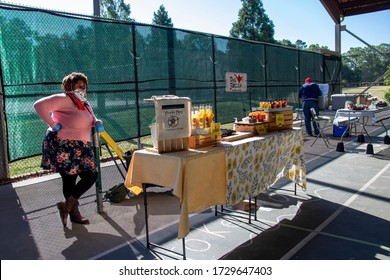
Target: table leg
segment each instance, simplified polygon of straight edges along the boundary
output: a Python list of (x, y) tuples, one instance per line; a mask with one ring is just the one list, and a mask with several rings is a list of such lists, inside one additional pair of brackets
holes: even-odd
[(249, 220), (249, 224), (251, 224), (251, 220), (252, 210), (251, 203), (252, 205), (251, 200), (251, 199), (249, 196), (249, 207), (248, 211), (249, 215), (249, 219), (247, 220)]
[(345, 152), (344, 145), (344, 143), (342, 142), (338, 142), (336, 149), (337, 152)]
[(254, 218), (256, 222), (257, 220), (257, 208), (258, 210), (257, 205), (257, 196), (255, 196), (255, 209)]
[(183, 254), (182, 252), (183, 256), (183, 260), (186, 260), (186, 256), (185, 243), (185, 238), (183, 238), (182, 241), (182, 246)]
[(337, 152), (345, 152), (343, 140), (344, 137), (347, 132), (351, 133), (351, 125), (350, 120), (347, 127), (348, 128), (346, 128), (341, 136), (340, 141), (341, 142), (338, 142), (336, 149)]
[(365, 143), (365, 139), (363, 134), (359, 134), (361, 135), (358, 135), (357, 142), (360, 143)]
[(148, 221), (148, 213), (147, 208), (148, 210), (147, 201), (147, 186), (146, 184), (142, 184), (143, 193), (144, 205), (145, 221), (146, 239), (147, 248), (150, 248), (149, 236)]
[(390, 144), (390, 138), (388, 134), (388, 132), (384, 123), (382, 122), (384, 121), (380, 121), (382, 126), (383, 126), (384, 130), (386, 134), (384, 137), (384, 144)]
[(367, 117), (363, 117), (363, 121), (362, 128), (367, 136), (369, 140), (369, 144), (367, 144), (366, 150), (366, 154), (374, 154), (373, 146), (371, 142), (371, 138), (368, 132), (365, 127), (366, 123), (367, 123), (369, 118)]
[(369, 144), (367, 144), (366, 150), (366, 154), (374, 154), (373, 146), (370, 142)]
[(154, 243), (150, 242), (149, 237), (148, 217), (148, 209), (147, 194), (147, 190), (148, 184), (143, 184), (145, 183), (142, 184), (143, 194), (144, 203), (145, 221), (146, 241), (146, 245), (149, 250), (151, 246), (153, 246), (159, 248), (163, 250), (168, 251), (175, 254), (180, 255), (183, 257), (183, 260), (186, 260), (185, 239), (186, 238), (182, 238), (182, 254), (179, 253), (161, 246)]

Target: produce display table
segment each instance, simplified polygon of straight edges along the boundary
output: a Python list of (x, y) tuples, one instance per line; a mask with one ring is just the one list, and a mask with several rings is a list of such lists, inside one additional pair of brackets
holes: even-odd
[[(294, 181), (305, 190), (306, 188), (306, 176), (304, 159), (303, 136), (301, 129), (293, 129), (270, 134), (244, 139), (229, 143), (222, 142), (226, 152), (226, 186), (227, 190), (226, 205), (231, 206), (236, 204), (245, 199), (251, 198), (255, 197), (272, 186), (282, 177), (288, 177)], [(293, 168), (300, 172), (292, 172)]]
[[(292, 129), (260, 136), (256, 136), (232, 142), (223, 142), (216, 147), (210, 147), (194, 150), (159, 154), (151, 151), (139, 150), (134, 152), (132, 158), (126, 178), (125, 184), (129, 189), (143, 187), (144, 198), (147, 242), (149, 247), (148, 221), (146, 189), (146, 183), (153, 184), (173, 189), (173, 194), (180, 199), (180, 217), (178, 233), (178, 239), (184, 239), (189, 232), (190, 227), (188, 214), (206, 209), (212, 206), (221, 205), (233, 205), (249, 197), (255, 197), (263, 191), (275, 184), (277, 180), (284, 176), (294, 180), (297, 184), (306, 190), (306, 176), (304, 160), (303, 139), (302, 129)], [(183, 252), (185, 257), (185, 246), (183, 241)]]
[(178, 234), (178, 238), (183, 238), (189, 233), (189, 214), (195, 212), (203, 210), (211, 206), (225, 204), (226, 200), (225, 158), (225, 152), (223, 148), (217, 147), (207, 147), (202, 149), (159, 154), (145, 150), (138, 150), (133, 153), (132, 158), (126, 178), (125, 184), (129, 189), (133, 186), (140, 186), (144, 183), (152, 184), (173, 189), (172, 193), (180, 199), (180, 221)]

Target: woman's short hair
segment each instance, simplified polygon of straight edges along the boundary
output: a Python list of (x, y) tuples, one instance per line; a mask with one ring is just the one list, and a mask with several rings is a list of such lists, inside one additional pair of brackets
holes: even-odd
[(63, 78), (62, 84), (62, 88), (64, 92), (68, 92), (73, 91), (74, 87), (74, 86), (77, 82), (81, 80), (84, 81), (87, 90), (88, 86), (88, 79), (86, 75), (82, 73), (78, 72), (73, 72)]

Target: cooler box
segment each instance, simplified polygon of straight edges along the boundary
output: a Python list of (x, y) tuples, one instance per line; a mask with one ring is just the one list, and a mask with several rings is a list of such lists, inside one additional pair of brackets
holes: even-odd
[[(344, 131), (348, 130), (348, 126), (339, 126), (333, 125), (333, 137), (341, 137), (343, 135)], [(347, 131), (344, 136), (347, 137), (349, 136), (349, 131)]]
[(353, 104), (355, 104), (357, 95), (355, 94), (350, 94), (346, 93), (348, 94), (334, 94), (331, 96), (332, 104), (332, 110), (336, 110), (345, 108), (345, 102), (348, 101), (352, 101)]

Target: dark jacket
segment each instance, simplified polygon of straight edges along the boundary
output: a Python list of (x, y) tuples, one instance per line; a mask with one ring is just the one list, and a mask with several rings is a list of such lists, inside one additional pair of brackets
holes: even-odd
[(314, 83), (307, 83), (303, 85), (299, 91), (299, 98), (302, 98), (302, 101), (309, 101), (309, 100), (318, 102), (318, 96), (321, 96), (322, 94), (322, 93), (318, 85)]

